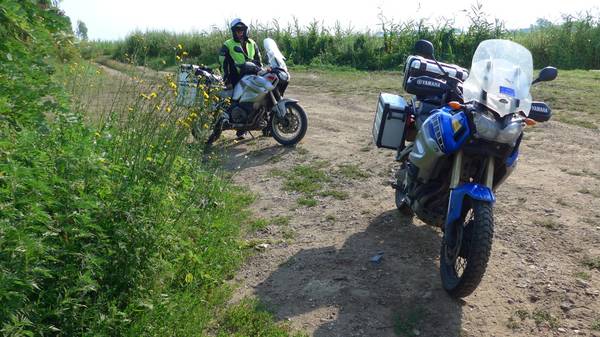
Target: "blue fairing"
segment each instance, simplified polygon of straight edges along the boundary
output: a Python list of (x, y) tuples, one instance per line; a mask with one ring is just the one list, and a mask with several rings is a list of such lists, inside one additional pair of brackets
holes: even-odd
[(450, 197), (448, 214), (446, 220), (446, 225), (454, 223), (461, 215), (463, 207), (464, 196), (467, 195), (471, 198), (477, 200), (491, 202), (495, 202), (496, 199), (491, 189), (483, 185), (472, 183), (467, 183), (462, 185), (461, 185), (451, 191)]
[(519, 152), (518, 147), (515, 147), (515, 148), (512, 154), (508, 157), (507, 156), (506, 163), (505, 161), (507, 167), (512, 167), (513, 165), (517, 160)]
[(445, 107), (434, 111), (424, 124), (428, 124), (431, 136), (435, 138), (441, 151), (447, 154), (452, 154), (458, 151), (469, 137), (471, 132), (468, 124), (467, 117), (462, 111), (452, 115), (450, 107)]

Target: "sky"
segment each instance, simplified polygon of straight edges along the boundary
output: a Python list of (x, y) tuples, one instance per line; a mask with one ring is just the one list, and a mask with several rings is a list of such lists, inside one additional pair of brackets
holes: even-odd
[[(239, 17), (248, 22), (270, 23), (276, 18), (283, 26), (296, 17), (301, 25), (306, 25), (315, 19), (331, 27), (338, 21), (343, 27), (351, 27), (357, 30), (365, 30), (378, 31), (378, 14), (383, 13), (387, 19), (398, 22), (424, 18), (433, 24), (441, 18), (453, 19), (457, 27), (465, 27), (468, 23), (464, 10), (468, 10), (477, 0), (423, 0), (419, 1), (385, 0), (361, 1), (285, 0), (241, 1), (237, 0), (219, 1), (193, 0), (62, 0), (60, 6), (70, 18), (74, 26), (79, 19), (87, 25), (89, 38), (93, 40), (113, 40), (122, 39), (134, 30), (166, 30), (176, 32), (188, 32), (209, 30), (213, 27), (223, 28), (231, 19)], [(561, 14), (576, 14), (583, 11), (590, 11), (596, 15), (600, 12), (599, 0), (570, 0), (566, 1), (550, 0), (480, 0), (485, 12), (504, 21), (507, 28), (527, 28), (539, 18), (544, 18), (555, 22), (560, 21)]]

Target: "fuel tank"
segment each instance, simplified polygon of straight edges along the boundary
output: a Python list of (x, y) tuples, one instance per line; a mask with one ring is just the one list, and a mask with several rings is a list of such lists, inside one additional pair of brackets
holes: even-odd
[(451, 155), (460, 149), (469, 136), (470, 132), (466, 115), (462, 112), (452, 114), (452, 110), (448, 107), (443, 108), (432, 111), (430, 116), (424, 121), (415, 139), (413, 148), (409, 156), (409, 160), (413, 169), (411, 175), (416, 176), (421, 183), (426, 183), (437, 175), (435, 170), (440, 159)]

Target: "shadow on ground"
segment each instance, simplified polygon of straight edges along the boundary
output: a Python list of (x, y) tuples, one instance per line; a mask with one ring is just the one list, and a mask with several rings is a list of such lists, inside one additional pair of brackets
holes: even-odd
[(218, 144), (213, 150), (221, 153), (223, 157), (223, 166), (227, 171), (244, 170), (250, 168), (267, 164), (276, 160), (280, 157), (290, 152), (296, 151), (296, 147), (285, 147), (275, 142), (269, 137), (257, 137), (253, 138), (249, 137), (240, 141), (229, 140)]
[[(298, 326), (298, 328), (314, 331), (313, 336), (459, 336), (462, 309), (460, 304), (448, 296), (441, 287), (438, 272), (438, 262), (439, 236), (435, 229), (424, 225), (414, 225), (410, 219), (400, 216), (395, 209), (384, 213), (372, 220), (366, 231), (351, 235), (339, 250), (332, 246), (312, 249), (302, 250), (283, 263), (262, 283), (257, 286), (256, 293), (259, 299), (272, 309), (278, 319), (291, 319), (303, 315), (314, 315), (310, 325)], [(380, 263), (375, 264), (369, 259), (379, 252), (385, 252)]]

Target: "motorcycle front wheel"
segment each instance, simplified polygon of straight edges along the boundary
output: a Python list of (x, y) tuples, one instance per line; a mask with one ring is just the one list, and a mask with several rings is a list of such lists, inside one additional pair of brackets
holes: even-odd
[(276, 141), (285, 146), (293, 146), (302, 140), (306, 133), (308, 125), (307, 115), (300, 105), (296, 103), (291, 103), (286, 105), (286, 114), (280, 119), (277, 114), (273, 114), (271, 121), (271, 134)]
[(475, 200), (470, 200), (471, 205), (462, 222), (457, 228), (454, 243), (450, 243), (445, 232), (442, 242), (440, 256), (440, 270), (442, 285), (449, 295), (455, 298), (462, 298), (470, 295), (478, 286), (485, 272), (491, 251), (492, 245), (494, 223), (493, 218), (493, 208), (492, 203)]

